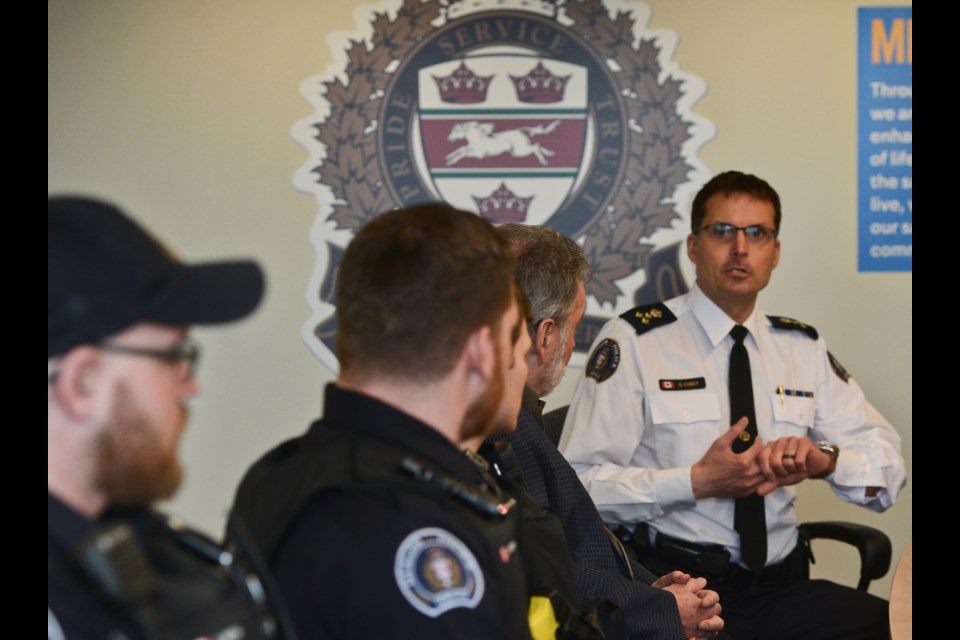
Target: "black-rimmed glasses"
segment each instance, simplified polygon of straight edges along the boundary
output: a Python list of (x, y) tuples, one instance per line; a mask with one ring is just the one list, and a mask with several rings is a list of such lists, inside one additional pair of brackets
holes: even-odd
[(742, 231), (749, 242), (753, 244), (764, 244), (776, 238), (777, 234), (776, 230), (760, 225), (751, 225), (744, 227), (740, 227), (727, 223), (720, 222), (704, 225), (693, 233), (698, 234), (705, 232), (712, 239), (721, 243), (727, 243), (731, 242), (736, 238), (739, 231)]
[(200, 355), (200, 345), (192, 339), (188, 338), (173, 347), (165, 349), (154, 349), (122, 345), (104, 342), (94, 345), (99, 349), (113, 353), (148, 357), (174, 364), (186, 362), (190, 377), (195, 375)]

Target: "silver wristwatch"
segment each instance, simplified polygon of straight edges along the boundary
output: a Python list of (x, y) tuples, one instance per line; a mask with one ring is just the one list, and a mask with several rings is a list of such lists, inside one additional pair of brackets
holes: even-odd
[(835, 471), (840, 450), (836, 444), (823, 440), (814, 441), (814, 445), (819, 449), (831, 456), (831, 461), (829, 466), (825, 471), (818, 475), (812, 477), (815, 479), (822, 479), (827, 477)]

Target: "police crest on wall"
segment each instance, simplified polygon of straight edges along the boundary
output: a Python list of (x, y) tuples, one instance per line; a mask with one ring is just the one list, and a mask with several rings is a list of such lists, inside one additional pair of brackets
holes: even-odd
[(305, 80), (300, 89), (317, 111), (293, 126), (293, 137), (309, 151), (309, 158), (295, 176), (295, 187), (315, 195), (320, 209), (310, 234), (318, 258), (307, 296), (312, 313), (303, 330), (308, 344), (326, 365), (336, 372), (335, 336), (336, 272), (344, 249), (358, 228), (385, 210), (440, 199), (497, 223), (548, 224), (582, 244), (593, 268), (586, 317), (577, 332), (577, 350), (571, 364), (582, 366), (585, 352), (605, 320), (634, 306), (669, 298), (688, 289), (678, 252), (688, 231), (689, 204), (695, 190), (710, 176), (695, 154), (715, 133), (712, 124), (692, 113), (692, 106), (705, 92), (705, 82), (680, 70), (671, 58), (679, 37), (672, 31), (646, 29), (651, 10), (643, 3), (623, 0), (386, 0), (372, 7), (366, 33), (332, 35), (338, 61), (322, 75)]

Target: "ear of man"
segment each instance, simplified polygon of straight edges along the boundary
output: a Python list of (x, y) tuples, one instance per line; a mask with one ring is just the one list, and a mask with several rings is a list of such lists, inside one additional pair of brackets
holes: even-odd
[(475, 379), (483, 385), (487, 384), (493, 375), (496, 359), (496, 346), (491, 328), (487, 326), (483, 326), (471, 333), (467, 340), (464, 351), (467, 367), (470, 377)]
[(532, 350), (536, 353), (538, 361), (538, 365), (542, 365), (550, 361), (557, 344), (559, 329), (557, 324), (554, 318), (546, 318), (537, 325), (533, 341)]
[(698, 242), (698, 236), (692, 233), (687, 235), (686, 242), (686, 246), (688, 258), (695, 266), (696, 264), (696, 251), (695, 251), (697, 240)]
[(56, 368), (56, 379), (51, 383), (54, 399), (64, 413), (75, 419), (81, 420), (89, 416), (94, 409), (97, 386), (100, 380), (101, 364), (100, 354), (93, 346), (81, 346), (73, 349), (61, 358)]

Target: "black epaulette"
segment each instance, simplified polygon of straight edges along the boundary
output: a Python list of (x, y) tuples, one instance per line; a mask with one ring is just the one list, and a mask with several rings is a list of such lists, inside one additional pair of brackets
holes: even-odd
[(767, 315), (773, 327), (779, 329), (803, 332), (812, 339), (816, 340), (819, 336), (817, 330), (813, 327), (797, 320), (788, 317)]
[(456, 498), (487, 517), (498, 519), (505, 517), (515, 505), (516, 501), (512, 498), (502, 501), (465, 484), (441, 471), (412, 456), (405, 456), (401, 462), (401, 468), (417, 480), (427, 483)]
[(620, 316), (634, 327), (638, 336), (651, 329), (671, 323), (677, 320), (676, 316), (673, 313), (665, 304), (659, 302), (654, 304), (639, 306), (634, 308)]
[(229, 563), (225, 554), (225, 550), (213, 539), (197, 530), (190, 528), (177, 518), (157, 511), (150, 512), (168, 534), (182, 547), (190, 550), (209, 562), (218, 565), (225, 565)]

